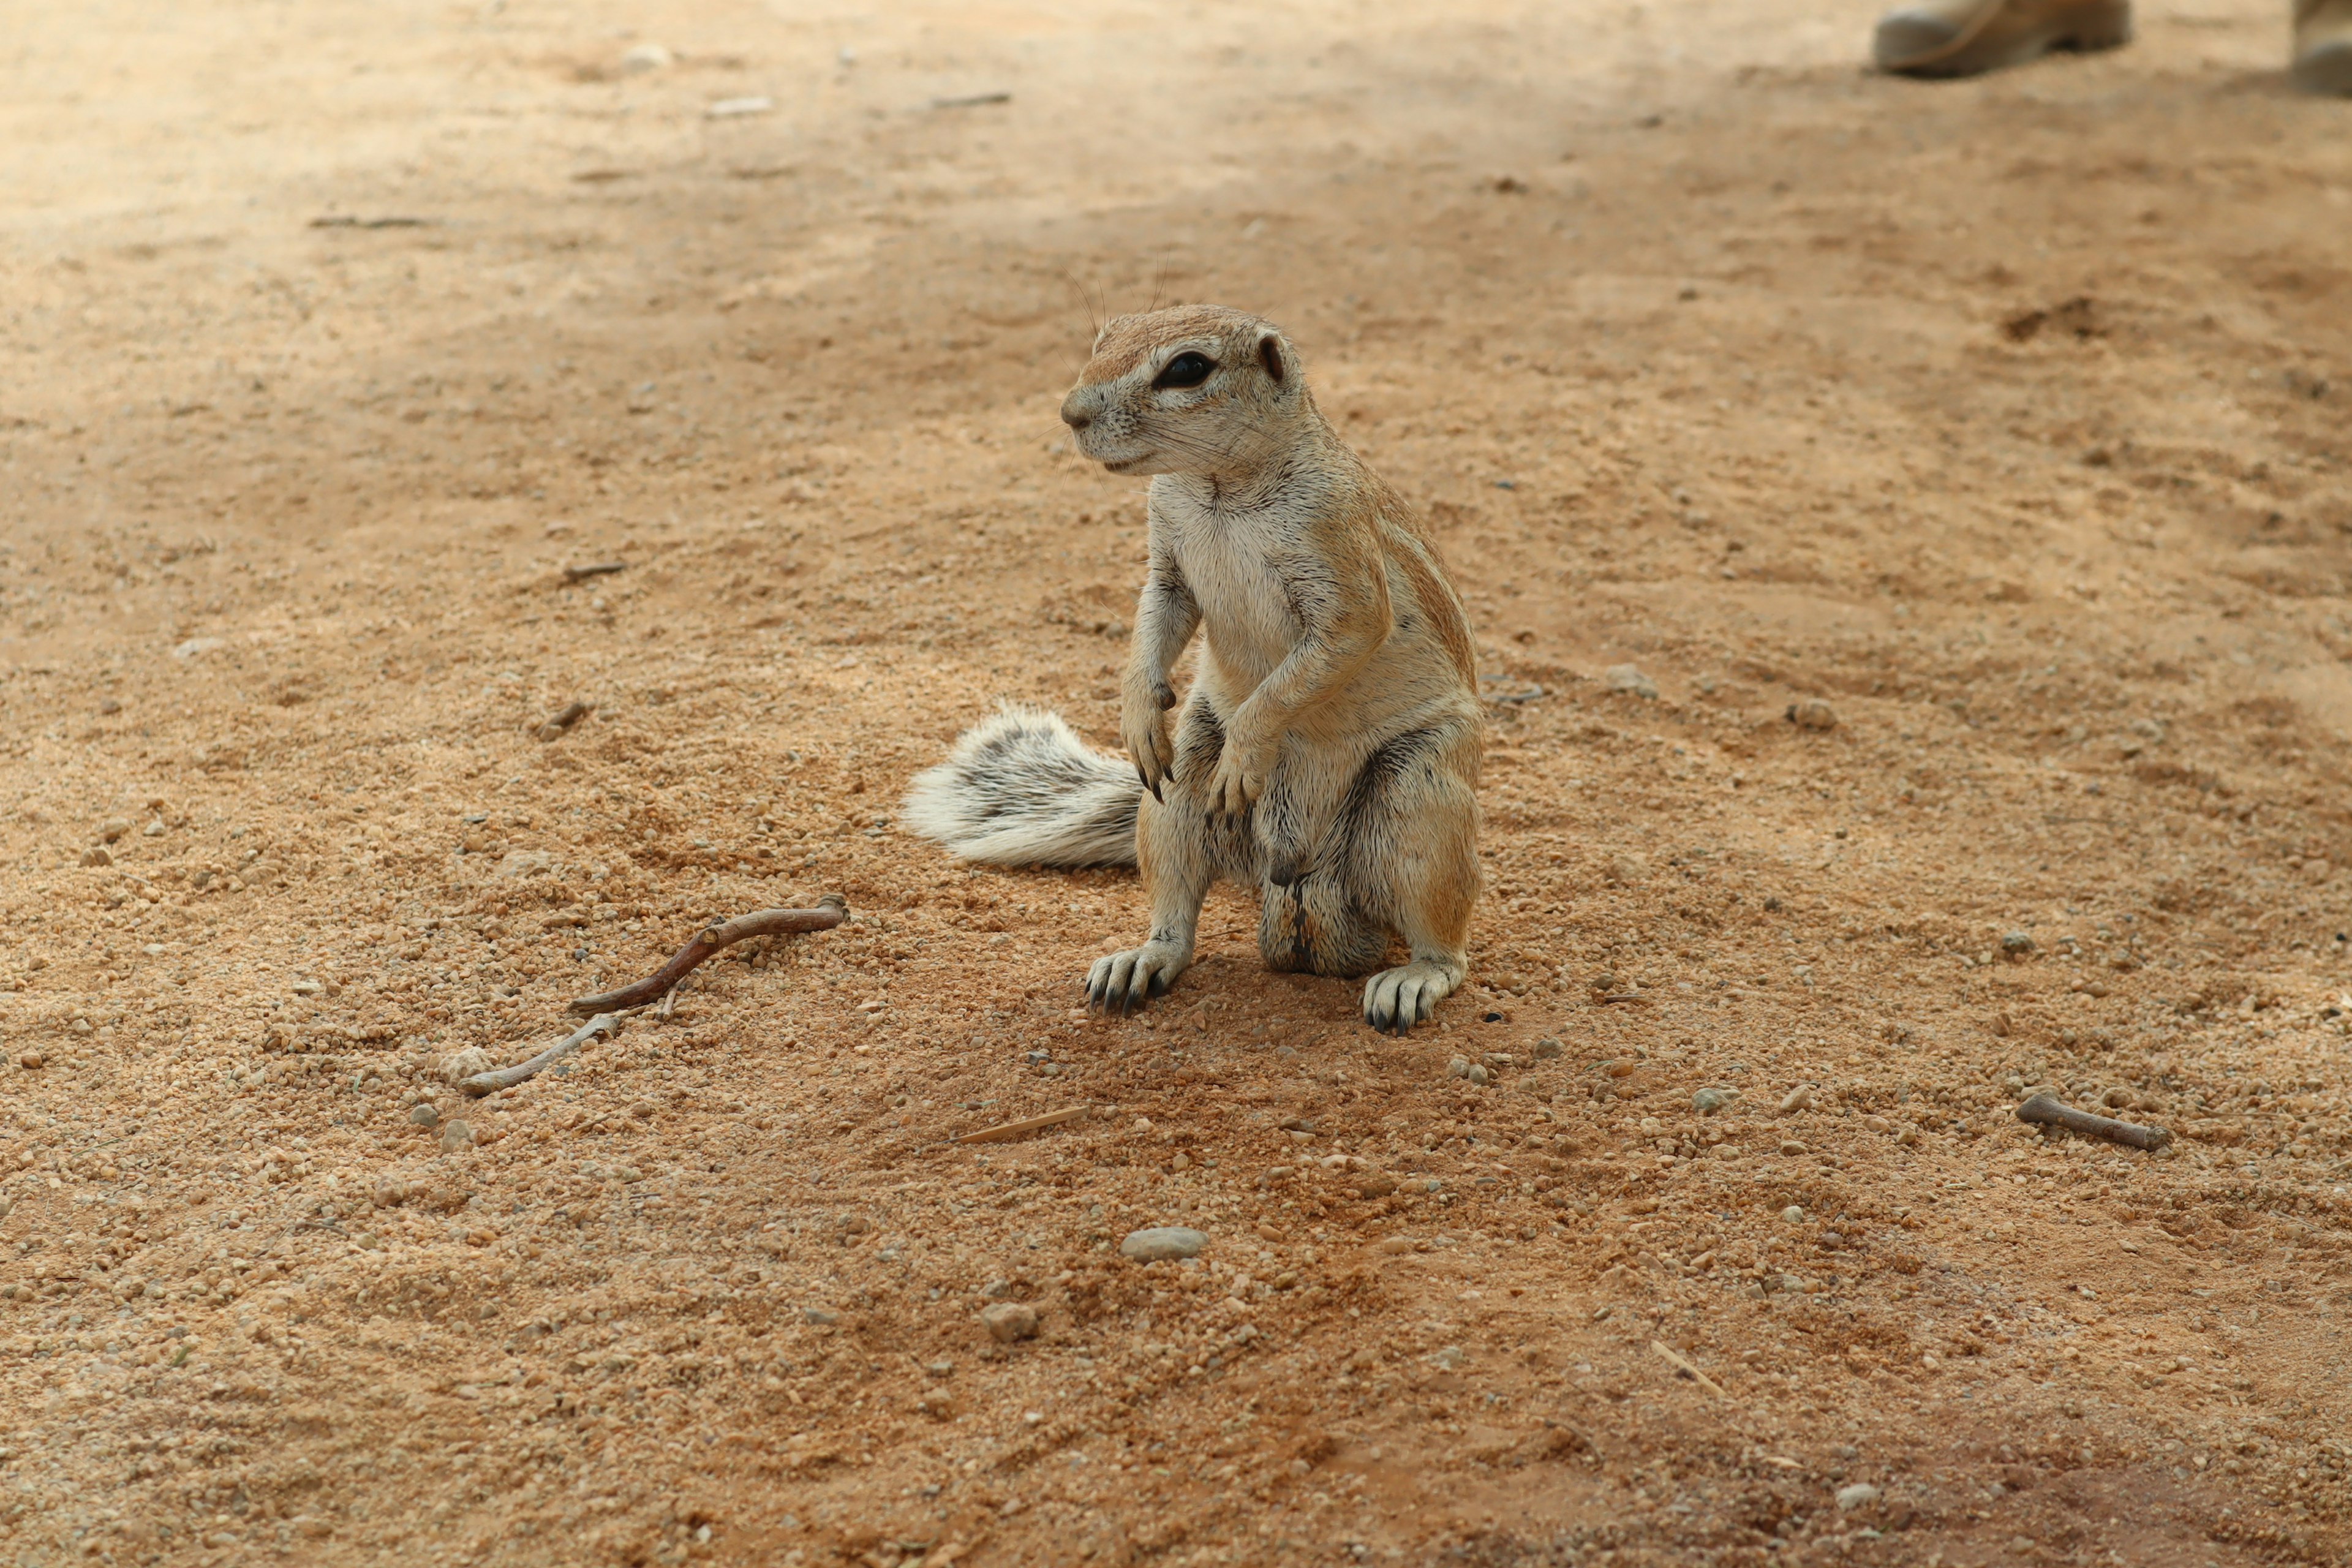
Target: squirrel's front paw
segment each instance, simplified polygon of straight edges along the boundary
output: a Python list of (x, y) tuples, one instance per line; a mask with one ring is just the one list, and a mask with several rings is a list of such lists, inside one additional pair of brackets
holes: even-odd
[(1268, 769), (1265, 763), (1244, 754), (1239, 747), (1227, 743), (1206, 791), (1210, 810), (1230, 816), (1240, 816), (1247, 813), (1265, 790)]
[(1164, 688), (1148, 694), (1129, 690), (1122, 702), (1121, 738), (1145, 788), (1160, 799), (1163, 783), (1172, 776), (1175, 752), (1165, 714), (1175, 700), (1172, 692)]
[(1161, 796), (1161, 786), (1172, 774), (1174, 752), (1164, 718), (1157, 712), (1139, 715), (1131, 714), (1122, 727), (1122, 740), (1145, 788), (1157, 799)]

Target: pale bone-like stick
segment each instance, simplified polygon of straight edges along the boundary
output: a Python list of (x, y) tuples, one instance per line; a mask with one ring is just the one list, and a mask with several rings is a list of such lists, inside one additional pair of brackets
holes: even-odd
[(600, 1034), (616, 1033), (622, 1019), (615, 1014), (604, 1013), (595, 1016), (559, 1042), (525, 1061), (510, 1067), (478, 1074), (462, 1080), (458, 1086), (466, 1094), (480, 1097), (511, 1087), (525, 1081)]

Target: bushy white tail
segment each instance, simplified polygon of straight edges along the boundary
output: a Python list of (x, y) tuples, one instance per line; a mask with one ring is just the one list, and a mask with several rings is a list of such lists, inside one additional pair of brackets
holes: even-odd
[(1091, 750), (1056, 713), (1034, 708), (1009, 707), (961, 735), (948, 760), (914, 778), (901, 815), (908, 828), (938, 842), (961, 859), (997, 864), (1076, 867), (1136, 864), (1135, 832), (1141, 784), (1135, 770), (1126, 760)]

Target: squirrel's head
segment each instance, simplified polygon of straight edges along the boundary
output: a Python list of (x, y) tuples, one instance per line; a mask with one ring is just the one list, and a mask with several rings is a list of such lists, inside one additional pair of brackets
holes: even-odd
[(1119, 475), (1188, 473), (1223, 475), (1247, 470), (1289, 444), (1295, 420), (1313, 415), (1296, 353), (1279, 329), (1259, 318), (1224, 307), (1196, 304), (1115, 318), (1097, 335), (1092, 356), (1060, 411), (1082, 453)]

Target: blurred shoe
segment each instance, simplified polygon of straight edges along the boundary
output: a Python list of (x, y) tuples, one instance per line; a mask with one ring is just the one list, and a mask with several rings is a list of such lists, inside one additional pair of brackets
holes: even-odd
[[(2131, 28), (2128, 0), (1920, 0), (1883, 16), (1876, 28), (1873, 56), (1881, 69), (1913, 75), (1948, 77), (1967, 76), (2014, 65), (2058, 49), (2090, 50), (2115, 47), (2129, 40)], [(2303, 0), (2303, 4), (2342, 13), (2352, 0)]]
[(2298, 0), (2295, 17), (2295, 47), (2292, 74), (2296, 85), (2311, 92), (2352, 97), (2352, 0)]

